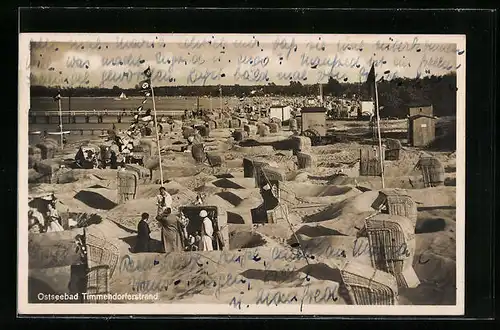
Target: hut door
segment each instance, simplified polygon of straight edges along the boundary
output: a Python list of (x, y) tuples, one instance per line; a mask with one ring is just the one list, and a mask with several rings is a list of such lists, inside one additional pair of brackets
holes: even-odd
[(420, 139), (421, 137), (420, 145), (422, 146), (426, 146), (429, 140), (429, 126), (428, 128), (429, 123), (427, 122), (426, 118), (421, 118), (420, 122), (419, 123), (419, 130), (421, 133)]

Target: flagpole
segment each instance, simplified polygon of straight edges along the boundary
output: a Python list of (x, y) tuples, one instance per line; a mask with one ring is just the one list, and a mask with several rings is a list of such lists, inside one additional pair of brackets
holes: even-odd
[(377, 125), (378, 134), (379, 152), (380, 163), (381, 169), (382, 189), (385, 189), (384, 168), (383, 164), (384, 165), (383, 161), (384, 161), (382, 153), (382, 152), (381, 132), (380, 125), (379, 104), (378, 99), (378, 94), (376, 78), (374, 76), (375, 97), (376, 105)]
[(61, 150), (63, 150), (63, 130), (62, 113), (61, 98), (59, 94), (58, 103), (59, 116), (60, 128), (60, 132)]
[(221, 114), (223, 110), (223, 106), (222, 93), (222, 84), (220, 87), (220, 102)]
[(158, 129), (157, 114), (156, 110), (155, 101), (154, 89), (151, 81), (150, 84), (151, 92), (153, 108), (154, 116), (155, 128), (156, 136), (159, 161), (160, 178), (161, 186), (163, 186), (163, 173), (162, 168), (161, 153), (160, 146)]

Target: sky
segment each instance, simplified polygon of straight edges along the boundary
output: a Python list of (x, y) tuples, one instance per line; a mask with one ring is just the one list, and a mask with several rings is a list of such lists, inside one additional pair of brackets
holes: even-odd
[(76, 41), (68, 42), (47, 40), (30, 42), (30, 85), (74, 87), (81, 86), (111, 88), (115, 86), (122, 88), (132, 88), (145, 78), (141, 73), (150, 65), (153, 72), (152, 78), (154, 86), (203, 85), (259, 85), (271, 83), (287, 85), (292, 81), (299, 81), (304, 84), (326, 83), (330, 76), (341, 82), (364, 82), (373, 62), (378, 78), (383, 77), (388, 80), (398, 77), (412, 78), (446, 74), (457, 70), (457, 57), (464, 52), (453, 43), (439, 43), (416, 37), (401, 39), (390, 38), (365, 40), (360, 38), (338, 41), (333, 38), (314, 36), (296, 38), (292, 36), (258, 36), (246, 35), (235, 38), (205, 35), (170, 39), (159, 38), (126, 40), (116, 37), (113, 42), (97, 40), (93, 42)]

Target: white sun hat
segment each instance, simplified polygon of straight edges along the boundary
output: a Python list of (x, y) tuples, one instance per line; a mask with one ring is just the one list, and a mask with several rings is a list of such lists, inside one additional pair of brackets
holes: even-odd
[(203, 218), (208, 216), (208, 214), (206, 210), (202, 210), (201, 212), (200, 210), (199, 216)]

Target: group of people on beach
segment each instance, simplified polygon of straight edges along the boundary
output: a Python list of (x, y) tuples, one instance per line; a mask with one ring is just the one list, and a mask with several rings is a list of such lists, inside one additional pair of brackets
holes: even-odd
[[(200, 230), (193, 235), (187, 232), (187, 227), (190, 221), (182, 212), (178, 215), (173, 214), (172, 209), (173, 198), (168, 192), (165, 187), (160, 187), (157, 197), (157, 211), (155, 219), (160, 224), (163, 252), (182, 252), (187, 250), (192, 251), (212, 251), (214, 235), (213, 223), (207, 211), (202, 209), (198, 215), (201, 219), (201, 223)], [(137, 227), (137, 238), (134, 252), (152, 252), (150, 233), (151, 231), (148, 223), (150, 216), (148, 213), (143, 213)]]
[(62, 223), (62, 219), (56, 207), (57, 199), (53, 194), (47, 197), (39, 199), (43, 201), (43, 205), (37, 205), (39, 207), (29, 206), (28, 213), (28, 229), (30, 233), (35, 233), (56, 232), (64, 230)]

